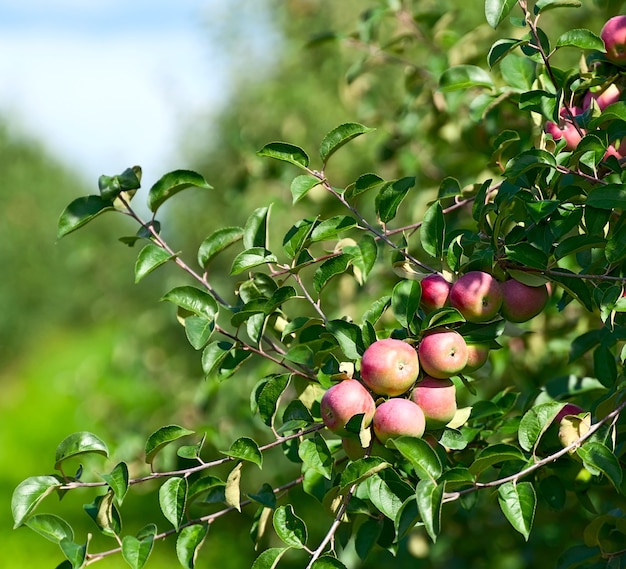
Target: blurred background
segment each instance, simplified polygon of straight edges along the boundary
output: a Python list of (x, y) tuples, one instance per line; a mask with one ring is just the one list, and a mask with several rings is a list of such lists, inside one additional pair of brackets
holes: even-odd
[[(460, 95), (442, 103), (435, 91), (440, 72), (452, 63), (484, 64), (489, 45), (506, 32), (490, 30), (484, 22), (482, 0), (441, 0), (416, 3), (351, 0), (182, 0), (176, 3), (163, 0), (0, 1), (0, 375), (0, 567), (52, 568), (63, 559), (57, 547), (24, 528), (11, 530), (10, 499), (14, 487), (27, 476), (52, 473), (56, 444), (74, 431), (91, 431), (105, 440), (118, 460), (140, 457), (146, 437), (163, 424), (177, 423), (208, 434), (208, 449), (224, 449), (237, 437), (251, 433), (263, 442), (271, 439), (249, 415), (248, 396), (260, 375), (253, 371), (222, 386), (203, 378), (199, 354), (189, 346), (171, 308), (157, 301), (165, 292), (185, 279), (167, 266), (135, 285), (133, 267), (138, 250), (123, 245), (117, 238), (137, 231), (132, 224), (105, 215), (79, 232), (56, 242), (56, 222), (63, 208), (76, 197), (97, 192), (97, 176), (118, 174), (134, 164), (142, 165), (144, 190), (170, 169), (197, 169), (215, 188), (213, 192), (188, 191), (163, 211), (164, 236), (192, 262), (200, 241), (221, 225), (241, 225), (253, 209), (272, 201), (277, 228), (309, 213), (331, 213), (335, 206), (314, 195), (283, 222), (280, 214), (291, 210), (289, 184), (295, 172), (254, 155), (267, 141), (284, 140), (300, 145), (313, 155), (324, 134), (340, 123), (354, 121), (377, 127), (364, 146), (356, 142), (335, 158), (330, 173), (336, 185), (351, 183), (362, 172), (373, 171), (387, 178), (416, 174), (424, 205), (444, 177), (454, 175), (463, 185), (484, 177), (489, 165), (490, 144), (503, 117), (494, 114), (477, 129)], [(504, 519), (468, 514), (461, 508), (434, 551), (420, 541), (398, 555), (413, 567), (527, 567), (536, 553), (566, 546), (558, 517), (546, 521), (543, 535), (532, 534), (533, 555), (511, 532), (507, 541), (482, 543), (494, 527), (506, 526)], [(388, 56), (371, 49), (362, 13), (386, 4), (411, 6), (419, 14), (424, 40)], [(245, 520), (232, 515), (213, 526), (196, 567), (248, 567), (256, 556), (248, 533), (253, 512), (244, 512)], [(505, 376), (528, 386), (542, 385), (546, 367), (556, 376), (564, 373), (569, 343), (557, 335), (536, 341), (534, 358), (496, 358), (493, 364), (494, 393)], [(585, 26), (598, 32), (606, 15), (618, 9), (622, 2), (591, 3), (548, 25), (554, 30)], [(87, 532), (95, 530), (77, 505), (91, 498), (70, 497), (58, 506)], [(171, 544), (158, 544), (148, 567), (171, 567), (177, 565)], [(453, 553), (445, 548), (470, 524), (476, 539)], [(585, 324), (574, 314), (557, 317), (569, 335)], [(531, 142), (532, 124), (520, 122), (521, 145)], [(383, 552), (376, 561), (380, 567), (396, 566), (391, 555)], [(348, 289), (336, 306), (361, 302)], [(316, 504), (296, 492), (295, 499), (315, 512)], [(97, 567), (122, 567), (125, 563), (118, 557)], [(346, 34), (341, 42), (326, 33), (331, 29)], [(414, 220), (418, 208), (403, 215)]]

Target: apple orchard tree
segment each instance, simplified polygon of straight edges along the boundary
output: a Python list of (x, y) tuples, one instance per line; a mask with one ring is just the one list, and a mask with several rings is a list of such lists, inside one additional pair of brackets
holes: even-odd
[[(486, 0), (485, 20), (496, 31), (506, 19), (516, 25), (517, 37), (498, 38), (485, 55), (485, 66), (450, 65), (434, 79), (437, 99), (467, 105), (477, 123), (499, 110), (489, 177), (463, 186), (449, 173), (426, 202), (413, 176), (389, 179), (367, 171), (345, 187), (337, 187), (326, 169), (345, 145), (365, 143), (372, 128), (349, 121), (328, 132), (317, 149), (303, 149), (294, 141), (268, 142), (257, 156), (293, 173), (290, 199), (300, 207), (320, 191), (342, 208), (342, 214), (291, 219), (286, 233), (274, 236), (270, 205), (253, 210), (243, 226), (224, 225), (206, 237), (192, 260), (165, 240), (157, 217), (163, 205), (187, 187), (213, 189), (202, 175), (185, 169), (167, 173), (148, 189), (146, 217), (131, 202), (142, 181), (139, 167), (99, 179), (99, 194), (75, 199), (60, 216), (57, 234), (62, 238), (109, 211), (136, 221), (139, 231), (123, 242), (141, 246), (134, 271), (137, 281), (166, 263), (175, 264), (192, 284), (179, 284), (162, 298), (175, 306), (188, 341), (199, 353), (204, 374), (224, 380), (264, 369), (250, 395), (252, 413), (264, 427), (263, 441), (242, 435), (218, 455), (207, 456), (203, 434), (173, 423), (146, 434), (144, 456), (112, 461), (107, 444), (95, 433), (75, 432), (57, 445), (53, 474), (31, 476), (16, 487), (11, 504), (15, 527), (26, 526), (59, 545), (65, 559), (58, 567), (77, 569), (119, 554), (133, 569), (147, 565), (155, 542), (171, 542), (182, 567), (193, 568), (210, 539), (209, 528), (226, 516), (240, 516), (244, 509), (254, 514), (251, 536), (258, 546), (254, 568), (273, 568), (294, 559), (304, 568), (346, 568), (344, 548), (351, 539), (359, 558), (368, 559), (380, 548), (394, 551), (417, 530), (434, 542), (445, 533), (451, 507), (482, 508), (478, 494), (497, 505), (511, 532), (528, 539), (542, 509), (572, 507), (580, 516), (579, 542), (557, 554), (559, 567), (626, 567), (626, 506), (623, 497), (625, 379), (626, 183), (626, 15), (610, 19), (602, 30), (573, 29), (554, 37), (540, 26), (545, 13), (577, 10), (578, 0)], [(508, 354), (547, 312), (559, 315), (574, 307), (589, 314), (569, 346), (570, 379), (556, 383), (547, 371), (541, 387), (509, 385), (494, 394), (482, 387), (489, 379), (490, 359)], [(95, 549), (91, 535), (82, 540), (67, 521), (54, 513), (50, 494), (86, 496), (85, 511), (111, 546)], [(128, 495), (148, 486), (163, 515), (130, 534), (123, 525)], [(359, 40), (366, 43), (408, 9), (399, 2), (383, 2), (362, 16)], [(366, 304), (359, 314), (329, 307), (338, 282), (352, 278)], [(271, 449), (282, 449), (283, 471), (294, 471), (288, 483), (259, 482), (267, 468), (264, 458)], [(296, 486), (318, 503), (319, 516), (309, 521), (289, 495)], [(212, 278), (212, 265), (218, 257), (230, 264), (231, 289)], [(576, 53), (577, 67), (559, 68), (554, 60), (563, 52)], [(178, 468), (162, 468), (163, 453), (176, 450)], [(407, 39), (385, 30), (397, 56)], [(592, 372), (576, 377), (582, 360)], [(324, 525), (323, 533), (309, 531), (312, 523)], [(412, 25), (424, 29), (416, 10)], [(471, 526), (463, 537), (473, 540)]]

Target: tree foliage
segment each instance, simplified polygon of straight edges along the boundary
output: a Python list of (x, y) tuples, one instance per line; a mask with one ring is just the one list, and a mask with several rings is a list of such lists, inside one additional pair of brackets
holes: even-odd
[[(260, 142), (244, 166), (264, 173), (258, 177), (241, 176), (221, 198), (244, 191), (246, 184), (269, 184), (248, 206), (201, 237), (193, 255), (172, 247), (163, 215), (167, 204), (190, 187), (219, 200), (219, 184), (187, 169), (168, 173), (148, 187), (146, 217), (132, 201), (143, 180), (138, 166), (99, 180), (99, 193), (76, 199), (63, 210), (58, 225), (59, 238), (80, 230), (98, 216), (129, 216), (139, 228), (122, 241), (138, 248), (134, 273), (138, 282), (165, 265), (177, 266), (185, 277), (161, 297), (173, 307), (209, 383), (250, 382), (248, 413), (236, 420), (242, 431), (227, 447), (213, 448), (202, 429), (170, 423), (146, 435), (142, 467), (131, 458), (111, 460), (107, 443), (94, 433), (77, 432), (59, 443), (54, 460), (55, 474), (29, 476), (15, 490), (11, 507), (16, 528), (25, 525), (58, 544), (66, 559), (61, 566), (79, 568), (119, 553), (131, 568), (147, 566), (155, 543), (170, 537), (182, 567), (194, 567), (220, 518), (253, 512), (250, 535), (258, 550), (252, 567), (346, 567), (394, 556), (430, 557), (430, 566), (470, 567), (479, 548), (491, 564), (518, 567), (505, 550), (521, 549), (533, 565), (559, 545), (558, 567), (621, 567), (624, 563), (624, 369), (626, 332), (624, 291), (626, 248), (624, 238), (626, 107), (621, 95), (604, 109), (596, 98), (612, 84), (622, 90), (623, 63), (609, 60), (598, 28), (561, 28), (568, 13), (579, 11), (601, 25), (600, 13), (577, 2), (486, 0), (481, 18), (491, 27), (470, 28), (476, 13), (459, 9), (449, 20), (446, 3), (375, 2), (360, 16), (354, 32), (340, 29), (316, 37), (311, 46), (359, 48), (344, 78), (366, 120), (339, 120), (312, 141), (280, 136)], [(464, 343), (488, 346), (490, 363), (453, 377), (460, 405), (446, 426), (427, 427), (423, 438), (402, 436), (386, 441), (357, 414), (336, 435), (324, 420), (321, 399), (338, 382), (362, 377), (361, 359), (367, 348), (385, 337), (399, 339), (419, 350), (426, 335), (446, 329), (460, 333)], [(551, 292), (542, 313), (526, 323), (499, 311), (478, 319), (458, 305), (424, 308), (425, 277), (436, 273), (453, 282), (476, 271)], [(112, 547), (97, 551), (57, 514), (40, 513), (50, 494), (95, 493), (85, 510)], [(143, 528), (129, 533), (123, 523), (128, 495), (148, 485), (164, 519), (146, 516)], [(575, 129), (576, 145), (550, 128), (550, 123)], [(86, 456), (100, 461), (101, 469), (75, 467)], [(471, 47), (478, 34), (490, 41), (483, 53)], [(175, 467), (161, 464), (166, 451), (176, 451)]]

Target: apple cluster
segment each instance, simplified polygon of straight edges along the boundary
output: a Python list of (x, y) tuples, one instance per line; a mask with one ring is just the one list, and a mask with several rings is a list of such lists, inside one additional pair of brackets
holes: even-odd
[[(578, 104), (573, 103), (560, 109), (560, 118), (559, 122), (548, 121), (543, 129), (556, 141), (563, 139), (567, 150), (575, 150), (582, 138), (587, 132), (580, 124), (580, 116), (590, 112), (595, 107), (601, 111), (621, 99), (622, 89), (614, 82), (593, 87), (585, 92), (582, 98), (578, 96)], [(606, 59), (613, 64), (619, 66), (626, 66), (626, 16), (622, 15), (609, 19), (602, 28), (600, 36), (604, 43), (606, 54)], [(610, 155), (620, 159), (626, 157), (626, 138), (609, 145), (604, 156), (605, 161)]]
[[(350, 447), (352, 434), (346, 427), (354, 416), (361, 416), (361, 428), (372, 427), (375, 438), (373, 444), (384, 445), (388, 439), (403, 436), (422, 437), (425, 431), (442, 429), (453, 419), (457, 411), (456, 386), (450, 378), (456, 375), (470, 373), (481, 367), (488, 359), (490, 346), (486, 344), (468, 343), (458, 331), (447, 328), (436, 328), (427, 331), (418, 341), (387, 338), (375, 341), (364, 351), (360, 364), (360, 379), (346, 379), (328, 389), (321, 399), (321, 414), (326, 427), (343, 438), (345, 448)], [(512, 322), (524, 322), (539, 314), (547, 303), (549, 296), (547, 285), (532, 287), (513, 279), (501, 282), (486, 272), (470, 271), (451, 284), (439, 274), (430, 275), (422, 280), (421, 308), (427, 313), (448, 306), (457, 309), (469, 323), (483, 323), (502, 317)]]

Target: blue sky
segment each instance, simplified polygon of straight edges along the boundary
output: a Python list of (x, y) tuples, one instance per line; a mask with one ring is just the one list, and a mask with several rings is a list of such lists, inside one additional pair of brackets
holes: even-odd
[[(115, 174), (134, 164), (142, 165), (147, 185), (168, 170), (188, 166), (176, 151), (198, 114), (215, 116), (227, 101), (231, 60), (211, 38), (219, 36), (221, 22), (233, 19), (234, 0), (0, 0), (0, 111), (20, 131), (42, 140), (51, 152), (77, 168), (87, 180), (95, 183), (100, 174)], [(271, 38), (257, 15), (246, 16), (258, 33), (248, 33), (251, 53), (264, 52), (253, 45)], [(261, 0), (246, 0), (258, 8)]]

